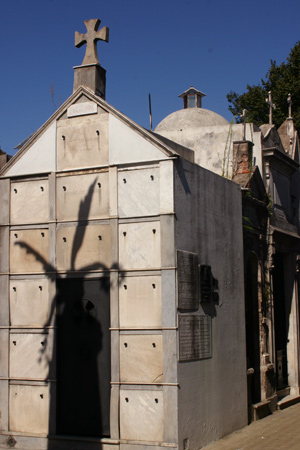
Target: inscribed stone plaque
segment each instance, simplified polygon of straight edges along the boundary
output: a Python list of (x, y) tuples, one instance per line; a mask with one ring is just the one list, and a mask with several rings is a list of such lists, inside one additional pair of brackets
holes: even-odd
[(177, 251), (177, 272), (178, 294), (178, 308), (186, 310), (197, 310), (199, 306), (198, 283), (198, 256), (195, 254), (182, 251)]
[(97, 113), (97, 105), (96, 103), (88, 102), (84, 102), (82, 103), (74, 104), (69, 107), (67, 111), (67, 116), (69, 117), (82, 116), (82, 115), (95, 114)]
[(179, 361), (189, 361), (210, 358), (212, 357), (211, 330), (211, 316), (179, 315)]

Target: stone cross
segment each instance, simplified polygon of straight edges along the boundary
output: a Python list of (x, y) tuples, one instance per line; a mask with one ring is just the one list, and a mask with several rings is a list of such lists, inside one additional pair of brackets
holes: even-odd
[(95, 64), (100, 64), (98, 59), (97, 52), (97, 41), (102, 40), (108, 43), (109, 37), (109, 30), (106, 26), (102, 28), (98, 31), (99, 26), (101, 22), (99, 19), (91, 19), (84, 22), (86, 26), (87, 32), (86, 34), (75, 32), (75, 46), (79, 48), (80, 47), (85, 44), (87, 44), (85, 56), (82, 65)]
[(243, 126), (243, 139), (245, 142), (246, 138), (246, 109), (243, 109), (242, 114), (241, 116), (240, 114), (240, 119), (242, 120)]
[(288, 106), (288, 118), (291, 119), (292, 117), (292, 104), (291, 95), (289, 92), (287, 100)]
[(266, 102), (269, 106), (269, 124), (272, 125), (273, 117), (272, 119), (273, 109), (275, 110), (276, 109), (276, 105), (272, 103), (271, 91), (269, 91), (268, 94), (268, 98), (266, 98)]

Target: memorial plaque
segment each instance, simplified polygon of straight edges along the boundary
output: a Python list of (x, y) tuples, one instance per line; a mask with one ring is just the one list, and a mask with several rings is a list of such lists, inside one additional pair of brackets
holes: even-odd
[(205, 359), (212, 357), (211, 320), (211, 316), (187, 315), (179, 315), (179, 361), (189, 361)]
[(199, 306), (198, 272), (198, 256), (195, 254), (182, 251), (177, 251), (177, 272), (178, 294), (178, 309), (189, 310), (197, 310)]
[(97, 112), (97, 105), (96, 103), (88, 102), (82, 102), (84, 103), (79, 103), (71, 105), (68, 109), (67, 112), (67, 116), (70, 117), (82, 116), (83, 115), (96, 114)]

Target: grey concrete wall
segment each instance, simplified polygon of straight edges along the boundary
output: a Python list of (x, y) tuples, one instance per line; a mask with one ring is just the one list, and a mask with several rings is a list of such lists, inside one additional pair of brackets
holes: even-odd
[[(210, 126), (189, 127), (188, 122), (185, 128), (176, 130), (165, 130), (161, 132), (163, 136), (195, 151), (195, 163), (220, 175), (224, 172), (224, 176), (232, 177), (233, 149), (232, 142), (243, 140), (244, 128), (242, 124)], [(257, 165), (262, 171), (261, 142), (261, 133), (257, 128), (253, 129), (253, 124), (246, 124), (246, 139), (253, 143), (253, 158), (255, 158), (254, 165)]]
[(199, 264), (211, 265), (213, 277), (218, 281), (219, 300), (201, 303), (195, 314), (208, 315), (212, 318), (212, 358), (189, 362), (178, 362), (179, 400), (179, 448), (183, 449), (183, 439), (189, 439), (189, 450), (195, 450), (247, 424), (247, 396), (245, 346), (245, 325), (243, 267), (242, 218), (241, 194), (239, 186), (202, 168), (187, 162), (179, 161), (175, 169), (175, 244), (177, 249), (198, 254)]

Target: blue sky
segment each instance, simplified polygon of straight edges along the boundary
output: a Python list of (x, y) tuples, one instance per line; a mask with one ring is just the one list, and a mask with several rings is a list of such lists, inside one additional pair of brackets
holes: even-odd
[[(182, 100), (177, 96), (192, 85), (207, 94), (203, 101), (203, 107), (214, 111), (231, 120), (226, 94), (231, 90), (241, 93), (245, 91), (247, 83), (256, 85), (269, 69), (271, 59), (281, 63), (285, 60), (294, 44), (300, 39), (300, 0), (291, 0), (285, 3), (279, 0), (86, 0), (0, 0), (0, 26), (2, 37), (0, 45), (1, 59), (0, 147), (9, 154), (15, 154), (14, 147), (43, 124), (60, 104), (72, 94), (73, 82), (73, 67), (82, 63), (85, 47), (78, 49), (74, 46), (74, 31), (85, 32), (84, 20), (99, 18), (102, 26), (110, 27), (110, 43), (98, 42), (98, 54), (101, 65), (107, 70), (107, 101), (142, 126), (149, 128), (148, 94), (151, 93), (153, 122), (154, 127), (166, 116), (174, 111), (182, 108)], [(51, 94), (51, 84), (54, 91), (54, 102)]]

